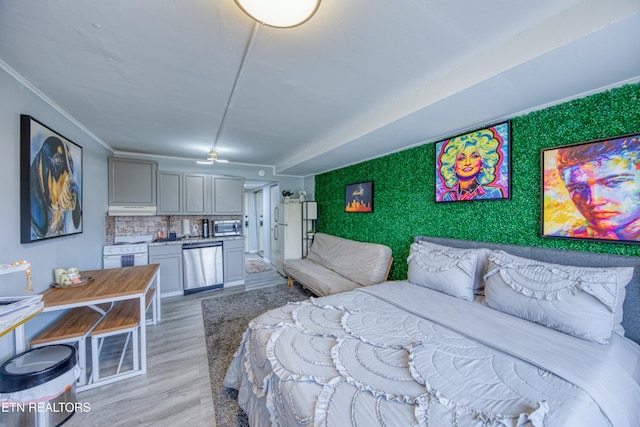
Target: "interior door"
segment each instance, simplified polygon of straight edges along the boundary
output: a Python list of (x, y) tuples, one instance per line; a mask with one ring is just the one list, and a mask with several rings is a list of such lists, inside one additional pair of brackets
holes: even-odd
[(243, 227), (244, 245), (244, 253), (249, 253), (252, 248), (252, 244), (255, 248), (255, 240), (250, 236), (254, 233), (255, 225), (255, 198), (253, 193), (249, 190), (245, 190), (243, 195), (244, 199)]
[(256, 227), (257, 248), (257, 252), (259, 256), (264, 257), (264, 242), (263, 205), (263, 190), (261, 189), (254, 193), (255, 195), (255, 210), (256, 216), (255, 221)]
[(279, 228), (278, 223), (279, 219), (278, 218), (280, 214), (278, 206), (280, 201), (280, 194), (279, 185), (272, 185), (270, 188), (270, 219), (269, 223), (270, 239), (270, 249), (269, 258), (272, 263), (276, 265), (275, 260), (283, 258), (282, 246), (278, 238)]

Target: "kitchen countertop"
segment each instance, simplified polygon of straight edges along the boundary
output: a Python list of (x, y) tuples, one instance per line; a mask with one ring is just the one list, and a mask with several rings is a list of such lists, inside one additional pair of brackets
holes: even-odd
[(207, 238), (197, 237), (188, 237), (178, 238), (175, 240), (164, 240), (151, 242), (147, 245), (152, 246), (158, 246), (183, 244), (200, 243), (213, 242), (229, 240), (244, 240), (245, 237), (242, 234), (237, 236), (220, 236)]

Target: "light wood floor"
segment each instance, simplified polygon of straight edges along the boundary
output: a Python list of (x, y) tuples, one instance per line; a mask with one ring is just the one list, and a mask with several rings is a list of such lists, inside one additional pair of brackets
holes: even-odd
[(148, 345), (147, 374), (77, 393), (77, 402), (89, 404), (90, 411), (85, 413), (76, 412), (64, 427), (111, 426), (163, 426), (216, 427), (212, 401), (201, 309), (201, 299), (275, 285), (286, 285), (286, 280), (274, 271), (246, 275), (245, 285), (218, 291), (211, 291), (162, 299), (162, 323), (147, 327)]

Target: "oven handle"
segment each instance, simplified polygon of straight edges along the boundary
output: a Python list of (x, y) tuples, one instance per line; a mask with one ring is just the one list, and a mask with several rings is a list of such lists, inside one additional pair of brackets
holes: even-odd
[(124, 256), (129, 255), (133, 255), (134, 257), (138, 257), (142, 256), (143, 257), (148, 255), (145, 253), (133, 253), (131, 254), (120, 254), (104, 255), (103, 258), (108, 259), (118, 259)]

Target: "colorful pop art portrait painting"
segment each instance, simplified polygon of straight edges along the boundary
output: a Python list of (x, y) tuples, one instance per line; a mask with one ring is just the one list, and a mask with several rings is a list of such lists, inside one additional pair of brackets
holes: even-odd
[(640, 134), (632, 134), (551, 149), (542, 150), (543, 187), (542, 220), (542, 236), (552, 237), (640, 243)]
[(435, 202), (449, 202), (504, 199), (510, 198), (510, 121), (480, 129), (436, 143), (435, 149), (436, 157)]

